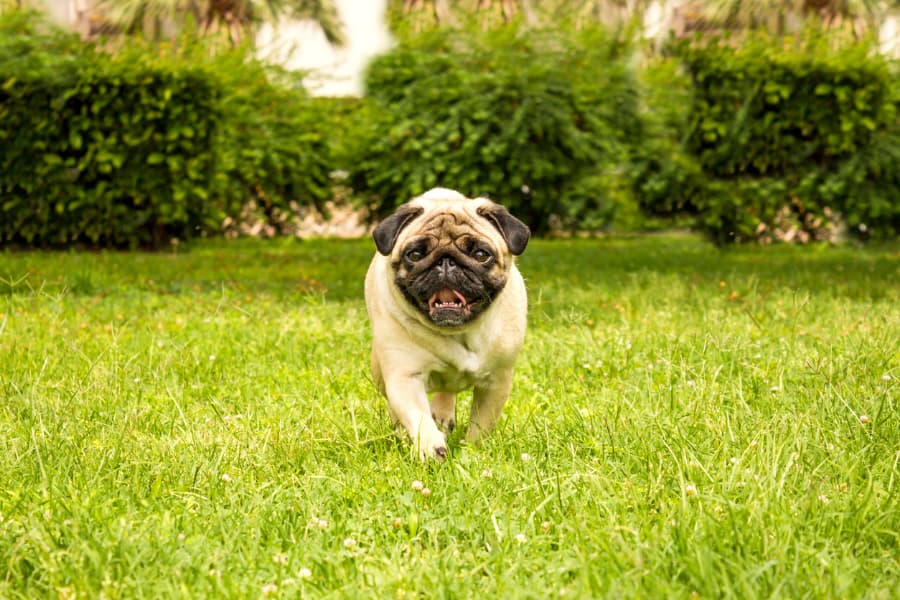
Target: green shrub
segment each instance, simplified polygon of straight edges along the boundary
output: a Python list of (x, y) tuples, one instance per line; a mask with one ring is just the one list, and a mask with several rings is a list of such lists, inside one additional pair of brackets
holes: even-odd
[(375, 60), (367, 72), (366, 85), (372, 105), (355, 144), (357, 152), (352, 161), (351, 178), (354, 189), (369, 199), (376, 215), (383, 215), (399, 204), (435, 186), (452, 187), (470, 195), (487, 194), (508, 206), (537, 232), (547, 231), (555, 217), (567, 227), (598, 227), (609, 223), (623, 194), (627, 141), (639, 131), (636, 87), (626, 61), (627, 46), (600, 31), (524, 31), (514, 25), (488, 33), (445, 29), (408, 38), (391, 52)]
[(329, 138), (333, 134), (324, 119), (327, 109), (313, 103), (302, 86), (302, 75), (252, 59), (250, 47), (220, 53), (211, 58), (192, 56), (180, 57), (203, 66), (219, 90), (221, 119), (215, 140), (215, 152), (218, 163), (216, 189), (226, 204), (230, 215), (235, 215), (243, 203), (254, 200), (266, 214), (271, 216), (275, 211), (292, 212), (291, 204), (323, 206), (330, 195), (330, 172), (334, 167)]
[[(654, 214), (690, 213), (696, 215), (698, 224), (718, 241), (752, 239), (761, 223), (768, 228), (786, 206), (800, 224), (821, 222), (837, 211), (853, 230), (890, 236), (900, 231), (900, 128), (898, 124), (898, 79), (889, 62), (876, 54), (868, 43), (835, 44), (835, 38), (812, 33), (787, 41), (757, 35), (735, 46), (726, 40), (686, 41), (675, 45), (674, 53), (692, 78), (690, 101), (678, 103), (687, 109), (645, 155), (635, 184), (640, 204)], [(680, 149), (673, 143), (676, 136), (683, 142)]]
[[(675, 215), (691, 215), (700, 196), (707, 193), (707, 178), (698, 159), (687, 150), (684, 143), (690, 129), (690, 107), (693, 97), (692, 82), (677, 60), (658, 58), (649, 62), (640, 72), (642, 135), (633, 142), (630, 178), (636, 203), (645, 214), (663, 218)], [(694, 222), (688, 217), (689, 225)]]
[(186, 37), (173, 47), (148, 46), (126, 38), (113, 54), (45, 26), (33, 16), (13, 13), (0, 21), (0, 243), (40, 246), (82, 245), (124, 247), (157, 247), (173, 238), (184, 239), (219, 231), (226, 216), (238, 217), (243, 204), (254, 199), (268, 215), (278, 208), (288, 212), (293, 204), (322, 204), (329, 195), (330, 156), (326, 136), (297, 78), (256, 61), (247, 47), (211, 54), (203, 42)]
[(173, 237), (188, 237), (211, 218), (210, 191), (214, 163), (210, 148), (216, 120), (216, 90), (202, 73), (186, 65), (149, 65), (116, 59), (57, 33), (43, 34), (25, 26), (12, 36), (7, 28), (0, 44), (0, 138), (4, 152), (0, 153), (0, 240), (27, 245), (62, 245), (76, 243), (119, 246), (156, 245)]

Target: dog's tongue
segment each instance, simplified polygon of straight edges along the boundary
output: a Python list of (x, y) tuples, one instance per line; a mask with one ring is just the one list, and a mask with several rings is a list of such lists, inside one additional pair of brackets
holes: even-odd
[(429, 301), (429, 306), (432, 311), (438, 308), (446, 308), (453, 307), (467, 309), (467, 302), (464, 296), (457, 291), (450, 288), (443, 288), (432, 296)]
[(437, 298), (439, 302), (444, 303), (456, 302), (458, 301), (463, 302), (464, 300), (460, 294), (449, 288), (444, 288), (437, 293)]

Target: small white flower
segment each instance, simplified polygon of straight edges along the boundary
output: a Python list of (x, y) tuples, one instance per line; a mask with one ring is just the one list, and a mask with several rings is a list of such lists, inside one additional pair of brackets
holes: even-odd
[(737, 465), (739, 462), (739, 458), (737, 457), (731, 457), (730, 459), (730, 463), (733, 465)]
[(422, 496), (426, 498), (430, 496), (431, 494), (431, 489), (426, 487), (421, 490)]
[(275, 584), (267, 584), (262, 587), (262, 594), (265, 596), (271, 596), (277, 594), (278, 590), (278, 586)]
[(282, 580), (281, 585), (285, 587), (291, 586), (295, 584), (296, 580), (292, 578), (286, 578)]
[(886, 373), (881, 376), (882, 380), (886, 381), (890, 381), (892, 378), (890, 374)]
[(209, 358), (210, 361), (212, 361), (216, 360), (216, 356), (214, 355), (210, 355)]
[(689, 496), (693, 496), (697, 495), (698, 491), (695, 485), (691, 484), (686, 484), (684, 490), (686, 495)]
[(349, 549), (353, 549), (356, 545), (356, 541), (352, 538), (348, 537), (343, 540), (343, 546)]
[(520, 458), (523, 462), (527, 462), (531, 460), (531, 456), (527, 453), (522, 453), (520, 457)]
[(317, 521), (317, 525), (319, 529), (327, 529), (329, 525), (328, 521), (324, 519), (320, 519)]
[(312, 573), (310, 569), (305, 567), (302, 567), (298, 572), (298, 577), (302, 579), (308, 579), (312, 577)]
[(770, 388), (771, 392), (776, 392), (780, 391), (780, 387), (778, 386), (773, 386)]
[(286, 554), (282, 553), (276, 553), (272, 558), (273, 562), (277, 564), (286, 565), (288, 562), (288, 558)]
[(520, 533), (515, 536), (516, 543), (520, 544), (524, 544), (527, 542), (527, 538), (524, 533)]
[(412, 489), (415, 491), (421, 491), (424, 489), (424, 485), (422, 481), (416, 480), (415, 479), (412, 483)]
[(208, 575), (211, 577), (217, 578), (221, 576), (221, 572), (219, 569), (215, 568), (210, 568), (208, 571)]
[(864, 425), (869, 423), (871, 418), (867, 415), (863, 414), (858, 417), (859, 422)]
[(818, 500), (822, 503), (826, 505), (830, 503), (830, 500), (826, 495), (822, 494), (818, 496)]
[(543, 532), (548, 532), (551, 528), (551, 524), (549, 521), (545, 521), (541, 523), (541, 528)]
[(177, 539), (179, 542), (183, 542), (186, 538), (185, 534), (184, 533), (180, 533), (177, 535)]
[(141, 382), (141, 378), (139, 377), (135, 377), (133, 380), (134, 383), (139, 383)]
[(220, 478), (223, 482), (230, 482), (233, 480), (232, 479), (228, 473), (223, 473)]
[(481, 474), (482, 477), (487, 478), (492, 478), (492, 471), (489, 469), (484, 469)]

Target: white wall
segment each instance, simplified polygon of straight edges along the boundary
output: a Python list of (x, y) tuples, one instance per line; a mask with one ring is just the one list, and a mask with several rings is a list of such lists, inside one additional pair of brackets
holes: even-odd
[(896, 15), (890, 15), (884, 21), (879, 33), (879, 39), (881, 46), (881, 51), (886, 54), (900, 59), (900, 18)]
[(32, 6), (42, 6), (51, 20), (61, 25), (71, 26), (76, 23), (80, 12), (82, 12), (88, 8), (88, 2), (84, 0), (39, 0)]
[(363, 91), (362, 78), (364, 68), (372, 57), (389, 49), (392, 41), (386, 22), (387, 0), (336, 0), (343, 26), (346, 43), (343, 47), (332, 47), (326, 40), (320, 29), (309, 21), (287, 21), (274, 26), (264, 25), (256, 36), (260, 55), (294, 69), (313, 70), (304, 81), (312, 94), (326, 96), (361, 95)]

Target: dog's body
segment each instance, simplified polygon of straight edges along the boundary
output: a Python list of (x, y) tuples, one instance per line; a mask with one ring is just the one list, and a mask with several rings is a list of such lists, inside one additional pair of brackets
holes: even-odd
[[(467, 440), (475, 441), (495, 424), (511, 388), (514, 362), (525, 335), (527, 304), (524, 282), (513, 261), (524, 249), (529, 237), (528, 229), (501, 207), (484, 198), (468, 199), (454, 191), (438, 188), (404, 205), (375, 229), (374, 235), (378, 251), (370, 264), (365, 285), (367, 307), (373, 330), (372, 369), (374, 380), (388, 400), (392, 416), (408, 432), (421, 458), (445, 458), (447, 451), (443, 430), (450, 431), (455, 425), (455, 396), (459, 391), (475, 388)], [(428, 393), (434, 394), (429, 406)]]

